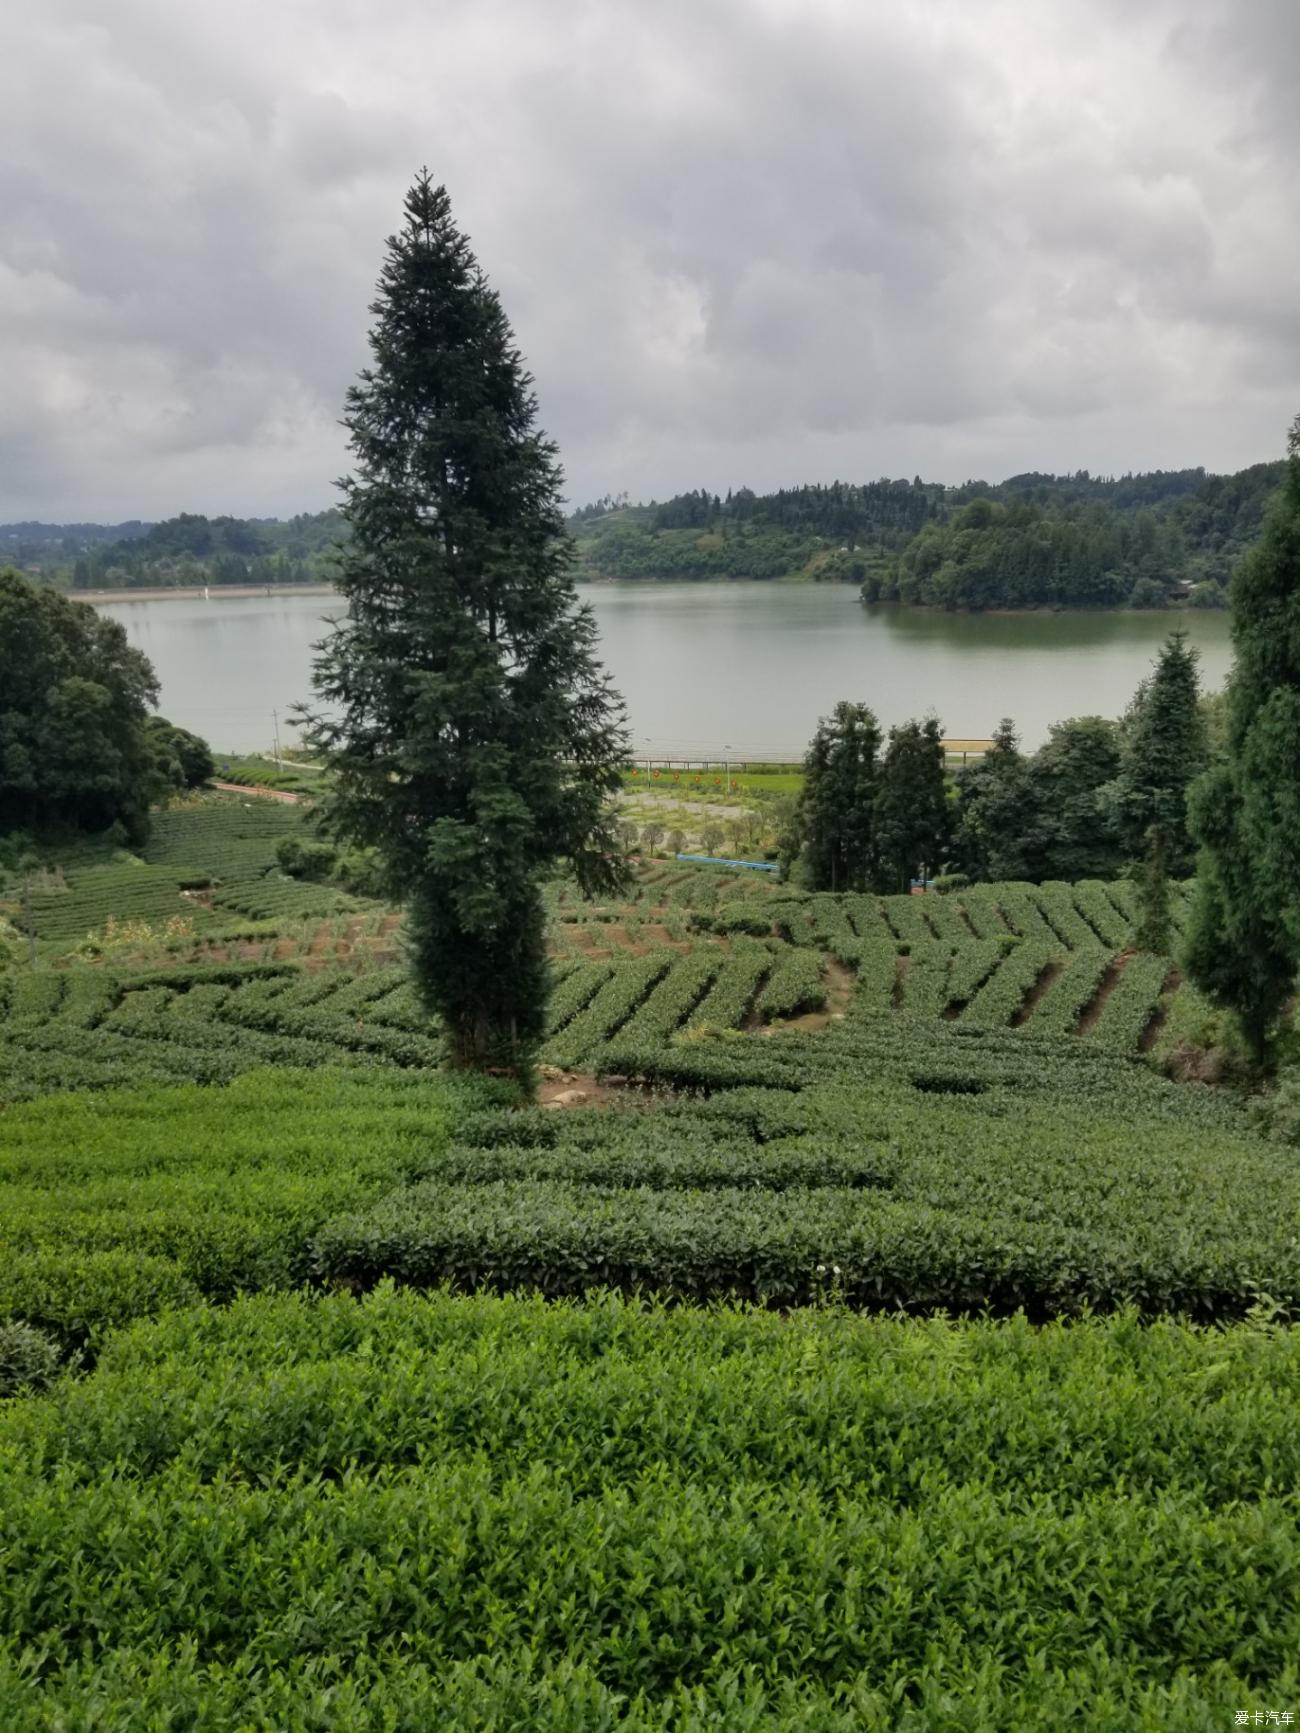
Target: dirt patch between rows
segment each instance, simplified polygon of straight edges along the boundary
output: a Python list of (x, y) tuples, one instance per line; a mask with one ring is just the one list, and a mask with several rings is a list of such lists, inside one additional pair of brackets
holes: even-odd
[(1011, 1019), (1011, 1027), (1020, 1027), (1025, 1024), (1041, 1000), (1062, 973), (1064, 965), (1060, 960), (1047, 965), (1041, 972)]
[(1109, 966), (1094, 996), (1082, 1013), (1074, 1032), (1079, 1037), (1087, 1037), (1098, 1020), (1106, 1002), (1115, 988), (1121, 975), (1134, 953), (1130, 949), (1118, 955)]
[(536, 1097), (537, 1104), (551, 1110), (569, 1110), (577, 1108), (628, 1106), (635, 1094), (639, 1105), (646, 1105), (651, 1098), (625, 1080), (617, 1078), (598, 1079), (591, 1073), (545, 1067), (541, 1070)]

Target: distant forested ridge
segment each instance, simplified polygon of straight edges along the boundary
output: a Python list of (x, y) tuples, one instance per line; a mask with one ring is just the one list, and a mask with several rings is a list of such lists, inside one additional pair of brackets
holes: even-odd
[[(1195, 469), (1110, 477), (1024, 473), (995, 484), (978, 481), (952, 486), (915, 479), (808, 485), (760, 495), (745, 487), (721, 496), (704, 488), (646, 505), (612, 495), (576, 510), (569, 519), (580, 579), (791, 579), (856, 583), (865, 599), (971, 609), (1088, 606), (1223, 605), (1233, 565), (1260, 530), (1266, 504), (1280, 483), (1284, 465), (1277, 461), (1221, 477)], [(0, 524), (0, 558), (28, 575), (76, 590), (330, 582), (346, 523), (336, 510), (282, 520), (182, 514), (158, 524)]]
[(337, 510), (300, 515), (286, 521), (184, 513), (160, 523), (131, 522), (115, 526), (84, 524), (63, 526), (29, 523), (0, 526), (0, 556), (20, 571), (77, 590), (236, 585), (268, 586), (329, 581), (332, 574), (332, 551), (346, 535), (346, 524)]
[(746, 578), (857, 582), (866, 601), (888, 600), (960, 608), (1064, 606), (1162, 606), (1174, 600), (1220, 607), (1234, 563), (1259, 530), (1267, 502), (1281, 481), (1283, 464), (1267, 462), (1224, 477), (1197, 469), (1111, 477), (1026, 473), (997, 484), (970, 482), (957, 488), (915, 479), (806, 486), (759, 495), (744, 487), (723, 497), (703, 489), (642, 506), (612, 496), (580, 509), (570, 520), (583, 578)]

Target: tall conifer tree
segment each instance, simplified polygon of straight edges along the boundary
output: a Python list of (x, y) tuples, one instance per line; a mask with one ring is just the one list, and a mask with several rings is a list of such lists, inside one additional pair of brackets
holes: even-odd
[(423, 1001), (444, 1020), (456, 1063), (526, 1073), (543, 1028), (548, 985), (540, 879), (562, 857), (586, 891), (614, 889), (624, 876), (609, 801), (628, 755), (621, 706), (597, 660), (594, 617), (576, 603), (555, 448), (536, 428), (536, 399), (504, 313), (453, 218), (447, 193), (423, 172), (406, 196), (404, 222), (389, 240), (373, 311), (372, 362), (348, 394), (345, 417), (356, 473), (342, 484), (351, 538), (342, 554), (339, 581), (348, 609), (317, 648), (314, 683), (322, 708), (307, 718), (309, 740), (332, 761), (334, 790), (324, 821), (333, 835), (377, 849), (389, 890), (408, 904), (414, 977)]
[(837, 704), (831, 718), (822, 718), (804, 760), (804, 781), (789, 832), (782, 845), (786, 868), (800, 860), (811, 888), (831, 891), (866, 890), (874, 884), (879, 865), (875, 834), (875, 805), (881, 732), (876, 716), (867, 706), (844, 701)]
[(1226, 754), (1195, 785), (1190, 800), (1193, 837), (1201, 843), (1196, 900), (1188, 934), (1186, 963), (1193, 980), (1214, 1000), (1235, 1012), (1256, 1061), (1267, 1061), (1274, 1029), (1294, 984), (1300, 956), (1300, 416), (1290, 430), (1286, 472), (1259, 539), (1237, 568), (1230, 591), (1235, 664), (1226, 694)]
[(907, 892), (911, 880), (922, 868), (934, 877), (946, 853), (951, 831), (951, 810), (948, 802), (943, 741), (939, 721), (932, 715), (921, 721), (913, 720), (891, 728), (882, 766), (875, 806), (876, 841), (880, 857), (879, 886), (886, 893)]
[(1119, 776), (1114, 784), (1114, 810), (1122, 844), (1139, 861), (1136, 877), (1141, 911), (1136, 932), (1138, 947), (1163, 954), (1170, 947), (1169, 875), (1184, 877), (1191, 868), (1194, 852), (1188, 825), (1188, 789), (1207, 764), (1207, 730), (1199, 706), (1198, 657), (1182, 630), (1175, 630), (1164, 643), (1151, 676), (1141, 686), (1125, 720)]

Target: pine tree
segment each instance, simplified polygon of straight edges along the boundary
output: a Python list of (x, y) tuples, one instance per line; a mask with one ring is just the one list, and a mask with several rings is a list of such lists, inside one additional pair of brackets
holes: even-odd
[(1004, 717), (995, 731), (989, 751), (983, 757), (957, 774), (958, 820), (955, 849), (963, 870), (974, 879), (1026, 879), (1031, 858), (1038, 850), (1037, 809), (1033, 799), (1029, 763), (1021, 752), (1013, 720)]
[(925, 868), (933, 877), (946, 853), (950, 832), (950, 815), (945, 774), (945, 758), (940, 725), (935, 717), (910, 722), (892, 728), (883, 761), (875, 804), (876, 840), (880, 858), (879, 888), (886, 893), (905, 892), (916, 873)]
[(404, 223), (387, 244), (370, 337), (373, 361), (349, 392), (345, 414), (356, 474), (341, 484), (352, 535), (341, 555), (338, 581), (348, 609), (317, 648), (314, 683), (322, 707), (306, 717), (309, 741), (329, 756), (334, 774), (325, 827), (344, 841), (376, 849), (387, 889), (408, 904), (413, 972), (422, 999), (446, 1024), (454, 1061), (465, 1066), (507, 1068), (523, 1076), (543, 1031), (548, 984), (540, 878), (557, 860), (566, 859), (585, 892), (615, 888), (624, 876), (609, 801), (628, 757), (621, 704), (598, 664), (593, 615), (576, 604), (555, 448), (536, 428), (536, 399), (504, 313), (453, 218), (447, 193), (422, 172), (406, 197)]
[(805, 756), (803, 784), (792, 823), (782, 842), (782, 857), (787, 871), (798, 861), (811, 888), (838, 891), (869, 889), (878, 871), (874, 813), (877, 788), (877, 757), (882, 736), (876, 717), (867, 706), (840, 701), (830, 718), (823, 718)]
[(1172, 632), (1160, 651), (1152, 676), (1144, 681), (1124, 722), (1120, 770), (1115, 786), (1115, 808), (1122, 841), (1131, 854), (1141, 853), (1153, 826), (1162, 832), (1171, 873), (1180, 877), (1191, 871), (1194, 851), (1187, 825), (1187, 795), (1190, 785), (1205, 768), (1207, 755), (1206, 723), (1199, 706), (1198, 655), (1181, 629)]
[(1266, 1063), (1280, 1014), (1293, 989), (1300, 956), (1300, 416), (1291, 428), (1285, 476), (1257, 542), (1245, 555), (1232, 579), (1231, 598), (1235, 666), (1226, 691), (1225, 755), (1194, 786), (1190, 799), (1192, 836), (1201, 844), (1196, 896), (1184, 958), (1191, 978), (1217, 1003), (1235, 1012), (1255, 1061)]
[(1164, 643), (1151, 678), (1144, 681), (1125, 720), (1119, 774), (1113, 787), (1113, 813), (1123, 846), (1141, 862), (1137, 877), (1140, 908), (1137, 937), (1138, 948), (1164, 953), (1169, 945), (1169, 875), (1184, 877), (1192, 866), (1193, 848), (1188, 827), (1188, 789), (1206, 765), (1207, 745), (1205, 721), (1199, 707), (1198, 654), (1178, 629)]

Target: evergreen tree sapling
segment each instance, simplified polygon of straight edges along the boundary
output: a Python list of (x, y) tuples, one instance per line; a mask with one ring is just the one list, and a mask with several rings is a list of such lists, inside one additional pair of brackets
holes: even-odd
[(1185, 961), (1191, 978), (1213, 1000), (1236, 1013), (1253, 1058), (1261, 1064), (1269, 1060), (1274, 1032), (1293, 988), (1300, 957), (1300, 416), (1291, 427), (1285, 476), (1257, 542), (1243, 558), (1232, 580), (1231, 599), (1235, 663), (1226, 694), (1225, 753), (1194, 786), (1190, 799), (1192, 836), (1201, 844), (1195, 901), (1187, 936)]
[(1113, 787), (1113, 811), (1122, 844), (1131, 855), (1142, 853), (1154, 826), (1163, 834), (1170, 873), (1177, 877), (1187, 876), (1193, 866), (1194, 850), (1187, 824), (1188, 787), (1207, 766), (1206, 722), (1200, 706), (1197, 653), (1181, 629), (1172, 632), (1160, 651), (1153, 673), (1141, 686), (1123, 724), (1119, 774)]
[(621, 704), (597, 661), (595, 620), (576, 600), (554, 447), (536, 428), (536, 400), (504, 312), (452, 217), (448, 195), (425, 172), (406, 196), (404, 222), (387, 244), (370, 336), (373, 360), (348, 393), (345, 416), (356, 473), (341, 484), (351, 538), (341, 553), (338, 581), (348, 608), (317, 648), (314, 682), (321, 708), (305, 717), (308, 740), (330, 758), (334, 778), (325, 827), (341, 840), (376, 849), (386, 888), (409, 905), (413, 976), (422, 999), (446, 1024), (453, 1060), (463, 1066), (507, 1068), (523, 1076), (543, 1031), (548, 984), (540, 879), (564, 859), (586, 893), (615, 889), (624, 879), (610, 797), (618, 790), (628, 751)]

